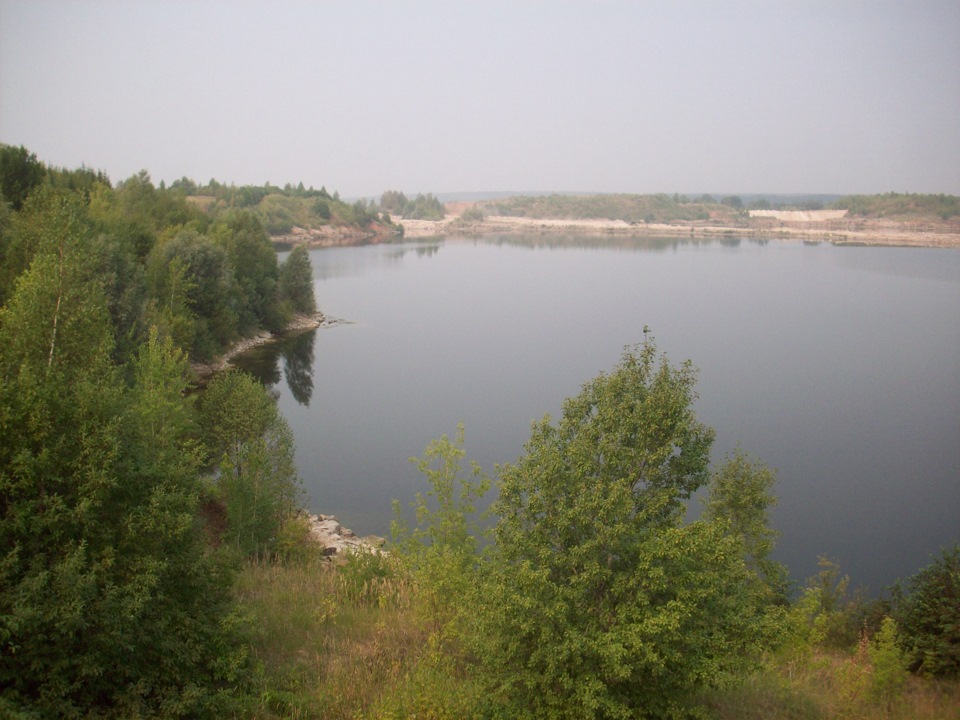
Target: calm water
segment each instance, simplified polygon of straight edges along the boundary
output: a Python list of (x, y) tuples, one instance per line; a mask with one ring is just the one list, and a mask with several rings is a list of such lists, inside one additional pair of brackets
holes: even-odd
[(821, 553), (838, 561), (855, 584), (877, 589), (919, 570), (940, 547), (960, 541), (960, 250), (846, 247), (792, 242), (489, 238), (316, 250), (311, 253), (319, 305), (328, 316), (348, 320), (247, 360), (279, 391), (281, 408), (296, 434), (298, 463), (312, 510), (333, 513), (359, 533), (388, 534), (391, 498), (407, 500), (424, 487), (409, 460), (431, 440), (465, 422), (467, 454), (488, 468), (515, 460), (529, 434), (530, 421), (547, 413), (557, 416), (563, 398), (577, 393), (582, 383), (616, 363), (625, 345), (640, 342), (645, 324), (674, 363), (690, 358), (700, 370), (698, 415), (716, 430), (715, 460), (739, 445), (779, 470), (774, 526), (782, 532), (778, 555), (799, 581), (815, 573)]

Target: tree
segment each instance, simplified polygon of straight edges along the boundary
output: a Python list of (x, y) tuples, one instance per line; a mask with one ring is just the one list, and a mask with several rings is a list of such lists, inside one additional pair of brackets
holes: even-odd
[(305, 246), (299, 244), (291, 252), (280, 269), (279, 284), (279, 301), (282, 306), (288, 308), (291, 313), (306, 314), (314, 314), (316, 310), (316, 302), (314, 292), (313, 272), (309, 254)]
[(0, 317), (0, 579), (0, 714), (45, 717), (96, 715), (143, 716), (161, 712), (195, 716), (210, 710), (222, 681), (234, 681), (244, 653), (229, 630), (229, 577), (205, 552), (195, 519), (198, 484), (185, 421), (182, 357), (154, 337), (133, 367), (134, 385), (129, 389), (111, 360), (112, 336), (103, 288), (91, 272), (90, 240), (72, 214), (76, 207), (69, 202), (58, 204), (37, 252)]
[(934, 676), (960, 676), (960, 544), (943, 550), (932, 563), (912, 577), (904, 586), (898, 583), (894, 590), (894, 615), (899, 626), (901, 640), (908, 653), (910, 669)]
[(47, 170), (44, 164), (39, 161), (35, 155), (22, 146), (16, 147), (0, 143), (0, 197), (10, 203), (14, 210), (20, 210), (27, 197), (33, 189), (42, 184), (47, 176)]
[(292, 432), (278, 411), (273, 397), (251, 376), (239, 371), (232, 370), (219, 375), (208, 387), (200, 410), (206, 445), (210, 458), (217, 467), (216, 487), (226, 507), (231, 543), (245, 555), (269, 550), (271, 541), (286, 521), (295, 514), (299, 506), (300, 483), (294, 463), (294, 444)]
[(688, 694), (698, 687), (729, 683), (752, 665), (768, 631), (749, 583), (740, 545), (723, 524), (702, 521), (684, 525), (682, 501), (705, 482), (712, 431), (698, 422), (692, 410), (696, 372), (688, 362), (676, 368), (658, 356), (652, 339), (626, 351), (616, 369), (587, 383), (578, 396), (566, 400), (557, 425), (548, 417), (534, 424), (524, 457), (501, 469), (495, 544), (482, 589), (479, 656), (486, 662), (492, 698), (501, 699), (504, 716), (571, 717), (663, 716), (678, 712)]
[(233, 278), (226, 251), (207, 237), (194, 231), (184, 230), (172, 238), (154, 247), (148, 260), (147, 273), (148, 288), (154, 300), (150, 322), (164, 325), (164, 329), (174, 334), (175, 341), (182, 347), (188, 348), (192, 356), (206, 358), (213, 356), (237, 335), (237, 316), (233, 301)]
[(380, 204), (380, 208), (384, 211), (393, 214), (401, 214), (404, 208), (407, 204), (408, 200), (404, 193), (399, 191), (386, 191), (381, 195)]
[(434, 633), (441, 636), (456, 618), (461, 608), (461, 599), (468, 593), (479, 563), (479, 539), (482, 534), (478, 521), (484, 516), (474, 519), (476, 505), (490, 487), (490, 480), (479, 465), (471, 463), (469, 476), (463, 476), (464, 428), (460, 423), (454, 442), (445, 435), (427, 445), (423, 458), (411, 458), (431, 486), (425, 495), (418, 492), (411, 506), (415, 510), (416, 524), (412, 529), (404, 519), (399, 502), (393, 501), (394, 519), (391, 524), (392, 535), (401, 561), (418, 584), (418, 593), (426, 618)]
[(276, 305), (278, 266), (275, 252), (259, 219), (251, 211), (239, 211), (230, 214), (210, 232), (218, 244), (225, 249), (234, 282), (235, 305), (238, 309), (238, 328), (241, 334), (245, 335), (262, 326), (273, 331), (281, 329), (283, 323)]
[(776, 473), (738, 449), (732, 457), (728, 457), (722, 466), (712, 473), (709, 484), (709, 494), (706, 501), (705, 520), (713, 522), (726, 522), (732, 535), (742, 543), (743, 553), (747, 566), (755, 575), (771, 598), (782, 604), (786, 602), (787, 569), (770, 558), (778, 533), (769, 527), (768, 511), (777, 501), (771, 490), (776, 481)]

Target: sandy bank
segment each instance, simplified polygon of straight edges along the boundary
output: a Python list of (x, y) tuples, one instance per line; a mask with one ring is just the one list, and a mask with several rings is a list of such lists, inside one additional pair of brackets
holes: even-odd
[(929, 247), (960, 247), (960, 224), (931, 224), (877, 220), (863, 220), (834, 217), (838, 211), (822, 211), (818, 213), (800, 213), (811, 218), (795, 218), (787, 212), (783, 219), (773, 216), (746, 217), (734, 224), (712, 224), (708, 221), (680, 222), (670, 224), (648, 223), (628, 223), (621, 220), (586, 219), (543, 219), (520, 217), (490, 216), (479, 222), (463, 222), (459, 216), (449, 216), (442, 221), (402, 220), (405, 238), (414, 239), (455, 234), (478, 235), (519, 234), (576, 234), (675, 237), (756, 237), (810, 239), (841, 244), (887, 245)]

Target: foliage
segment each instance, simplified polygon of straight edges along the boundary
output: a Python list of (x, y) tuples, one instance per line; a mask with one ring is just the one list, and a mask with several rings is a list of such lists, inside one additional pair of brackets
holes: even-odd
[(483, 222), (486, 216), (484, 210), (479, 205), (475, 205), (461, 212), (460, 219), (463, 222)]
[(689, 362), (675, 368), (657, 354), (654, 342), (649, 338), (639, 347), (627, 350), (616, 369), (586, 384), (579, 396), (566, 400), (557, 426), (547, 418), (533, 426), (525, 457), (501, 469), (500, 497), (493, 510), (501, 518), (494, 531), (496, 542), (483, 591), (487, 601), (481, 609), (484, 641), (481, 653), (492, 681), (492, 695), (505, 715), (534, 715), (540, 717), (624, 717), (678, 713), (696, 687), (728, 684), (750, 667), (768, 638), (760, 598), (750, 589), (740, 543), (721, 523), (683, 523), (681, 501), (705, 482), (712, 432), (696, 420), (693, 411), (695, 372)]
[(942, 194), (926, 194), (896, 193), (892, 192), (878, 195), (856, 195), (842, 197), (833, 204), (835, 208), (848, 210), (849, 215), (871, 218), (912, 219), (931, 219), (950, 220), (960, 217), (960, 197)]
[(148, 260), (147, 271), (148, 290), (153, 301), (148, 309), (148, 316), (153, 324), (157, 324), (164, 333), (171, 335), (179, 346), (189, 349), (191, 355), (203, 359), (212, 357), (229, 342), (236, 338), (238, 318), (234, 306), (234, 281), (226, 250), (208, 237), (191, 230), (183, 230), (172, 238), (155, 246)]
[(867, 651), (872, 667), (872, 674), (870, 680), (870, 694), (874, 699), (888, 704), (900, 696), (907, 678), (907, 657), (899, 646), (897, 624), (892, 618), (886, 617), (883, 621), (880, 630), (870, 641)]
[(14, 210), (20, 210), (29, 193), (45, 180), (47, 172), (45, 167), (37, 158), (35, 154), (30, 152), (22, 146), (16, 147), (0, 143), (0, 198), (10, 203)]
[(443, 204), (432, 194), (419, 194), (413, 199), (408, 199), (404, 193), (397, 191), (387, 191), (382, 194), (379, 205), (380, 209), (387, 213), (398, 215), (406, 219), (442, 220), (446, 214)]
[(233, 304), (237, 313), (237, 329), (241, 335), (246, 335), (260, 327), (275, 331), (281, 329), (283, 322), (277, 305), (278, 265), (276, 255), (267, 234), (256, 215), (248, 211), (238, 211), (224, 215), (213, 228), (210, 233), (225, 251), (232, 275)]
[(297, 314), (314, 314), (316, 310), (316, 302), (314, 292), (313, 272), (309, 254), (305, 246), (300, 245), (294, 248), (287, 257), (280, 269), (278, 298), (282, 306), (287, 308), (290, 313)]
[(483, 534), (478, 524), (482, 518), (473, 519), (477, 503), (490, 487), (490, 480), (477, 463), (471, 463), (470, 476), (463, 476), (462, 462), (464, 457), (464, 429), (462, 423), (453, 442), (445, 435), (427, 445), (423, 458), (411, 458), (431, 486), (425, 495), (418, 492), (411, 506), (415, 511), (416, 525), (412, 530), (403, 518), (399, 502), (393, 501), (395, 519), (391, 526), (396, 551), (406, 571), (414, 578), (426, 617), (434, 631), (440, 633), (455, 619), (461, 601), (473, 583), (478, 563), (479, 537)]
[(665, 194), (641, 195), (610, 194), (606, 195), (555, 195), (533, 197), (517, 196), (492, 203), (499, 215), (539, 218), (593, 219), (622, 220), (629, 223), (649, 222), (666, 223), (677, 221), (693, 221), (711, 218), (732, 219), (736, 214), (736, 210), (727, 205), (721, 205), (707, 195), (693, 203), (679, 196), (675, 198)]
[(899, 625), (900, 635), (909, 657), (911, 670), (935, 676), (960, 676), (960, 544), (943, 550), (932, 563), (911, 578), (905, 586), (896, 586), (894, 596), (894, 615)]
[(381, 196), (379, 205), (382, 211), (398, 215), (402, 214), (404, 207), (408, 204), (409, 200), (403, 192), (397, 191), (385, 191)]
[(75, 716), (91, 711), (133, 715), (158, 713), (196, 715), (210, 709), (222, 681), (236, 681), (245, 656), (235, 631), (227, 588), (229, 576), (205, 550), (194, 519), (198, 489), (183, 394), (184, 357), (154, 335), (132, 367), (133, 385), (127, 388), (111, 359), (111, 333), (103, 289), (92, 272), (87, 236), (74, 220), (79, 208), (69, 202), (58, 205), (59, 228), (52, 220), (7, 306), (0, 313), (0, 514), (0, 681), (4, 706), (46, 717)]
[(777, 500), (771, 491), (777, 475), (758, 460), (751, 458), (738, 448), (732, 457), (728, 457), (722, 466), (711, 474), (705, 512), (705, 519), (712, 522), (727, 522), (730, 531), (742, 544), (747, 567), (753, 572), (771, 598), (782, 604), (786, 604), (787, 584), (787, 573), (785, 568), (770, 558), (778, 533), (769, 527), (768, 509), (776, 504)]
[(216, 486), (226, 504), (230, 543), (245, 556), (268, 551), (286, 522), (294, 518), (298, 509), (301, 489), (294, 462), (294, 441), (289, 426), (277, 410), (275, 401), (253, 377), (239, 371), (230, 370), (215, 377), (206, 390), (201, 408), (201, 416), (208, 453), (217, 466)]

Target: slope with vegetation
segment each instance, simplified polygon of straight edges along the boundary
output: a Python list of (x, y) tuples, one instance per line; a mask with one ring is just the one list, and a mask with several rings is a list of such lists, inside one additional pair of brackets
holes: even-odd
[(113, 190), (100, 173), (52, 171), (21, 149), (0, 148), (0, 187), (15, 193), (12, 203), (0, 202), (0, 607), (0, 716), (16, 718), (53, 717), (221, 716), (237, 707), (252, 673), (244, 617), (232, 594), (233, 579), (243, 559), (279, 548), (299, 505), (292, 436), (268, 392), (251, 378), (231, 372), (213, 381), (198, 411), (188, 391), (188, 357), (206, 357), (245, 332), (282, 327), (289, 315), (314, 309), (308, 255), (295, 253), (282, 269), (257, 217), (244, 210), (208, 217), (138, 175)]
[[(564, 403), (561, 417), (534, 422), (524, 456), (499, 470), (493, 521), (476, 512), (493, 481), (477, 466), (464, 467), (463, 435), (433, 441), (417, 464), (428, 482), (408, 517), (398, 506), (390, 554), (359, 553), (335, 565), (310, 540), (295, 466), (292, 434), (270, 394), (251, 377), (232, 370), (214, 377), (203, 394), (189, 393), (188, 358), (205, 357), (240, 335), (314, 309), (309, 254), (300, 247), (279, 267), (259, 217), (242, 207), (209, 214), (141, 174), (113, 188), (100, 173), (48, 169), (22, 149), (2, 148), (0, 220), (0, 698), (0, 716), (13, 718), (248, 717), (394, 718), (413, 717), (678, 718), (955, 717), (960, 704), (960, 548), (948, 550), (885, 600), (852, 597), (832, 562), (792, 601), (784, 569), (770, 558), (776, 536), (767, 521), (775, 475), (740, 451), (714, 469), (707, 467), (713, 435), (693, 414), (696, 373), (690, 363), (672, 365), (649, 337)], [(684, 502), (701, 487), (707, 491), (706, 512), (694, 523), (684, 519)]]
[(865, 218), (910, 221), (960, 221), (960, 197), (942, 194), (905, 194), (893, 192), (879, 195), (857, 195), (841, 197), (832, 206), (836, 208), (848, 210), (850, 215)]

